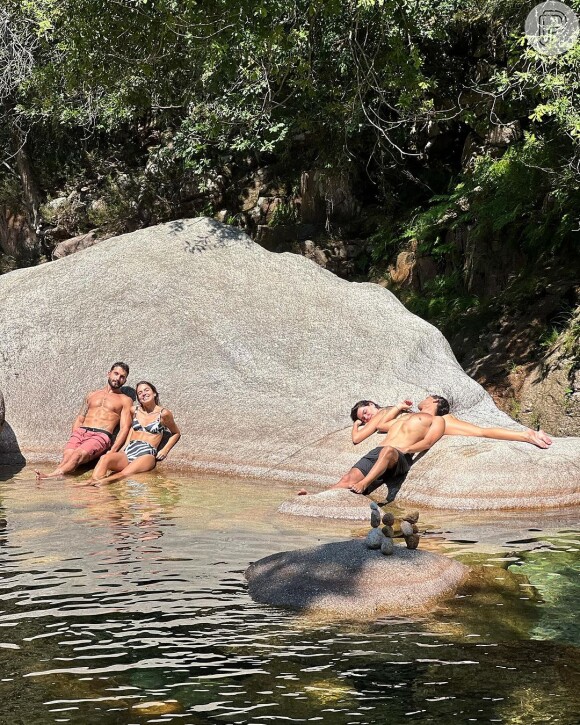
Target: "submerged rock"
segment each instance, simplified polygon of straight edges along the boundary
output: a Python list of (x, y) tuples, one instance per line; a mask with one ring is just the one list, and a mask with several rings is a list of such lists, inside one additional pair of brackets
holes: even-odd
[[(497, 409), (484, 390), (461, 370), (441, 332), (407, 310), (390, 292), (376, 285), (346, 282), (298, 255), (269, 253), (239, 231), (213, 220), (196, 218), (176, 221), (112, 238), (60, 260), (0, 275), (1, 336), (0, 341), (0, 385), (10, 409), (10, 436), (0, 434), (0, 461), (17, 446), (30, 461), (60, 454), (76, 414), (88, 390), (103, 386), (111, 363), (124, 359), (131, 367), (130, 384), (144, 378), (153, 381), (184, 434), (164, 466), (178, 465), (204, 471), (265, 478), (270, 486), (277, 479), (321, 488), (333, 483), (377, 442), (352, 447), (348, 413), (354, 401), (368, 397), (386, 405), (408, 396), (417, 401), (434, 391), (450, 398), (453, 413), (477, 424), (520, 427)], [(412, 466), (399, 494), (401, 501), (445, 508), (532, 508), (580, 503), (579, 439), (558, 439), (547, 452), (525, 444), (449, 437), (441, 441)], [(359, 496), (346, 491), (338, 515), (327, 502), (317, 503), (313, 495), (290, 504), (292, 513), (357, 518)]]
[(368, 500), (365, 496), (357, 495), (346, 489), (332, 489), (318, 493), (295, 497), (283, 503), (279, 508), (280, 513), (312, 517), (358, 520), (368, 520)]
[(159, 715), (179, 712), (182, 708), (177, 700), (167, 700), (165, 701), (150, 701), (138, 703), (132, 706), (132, 709), (136, 711), (141, 715)]
[(385, 556), (380, 552), (367, 549), (363, 540), (352, 540), (344, 542), (332, 543), (313, 548), (279, 553), (265, 558), (251, 565), (246, 572), (250, 595), (255, 601), (307, 611), (330, 612), (352, 620), (371, 617), (381, 612), (399, 613), (420, 611), (430, 607), (437, 601), (452, 594), (468, 573), (468, 568), (457, 561), (426, 551), (411, 551), (401, 546), (395, 546), (391, 556)]

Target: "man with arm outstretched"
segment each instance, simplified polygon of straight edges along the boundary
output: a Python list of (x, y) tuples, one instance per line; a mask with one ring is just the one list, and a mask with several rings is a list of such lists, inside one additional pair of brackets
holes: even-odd
[[(356, 445), (375, 433), (388, 433), (388, 438), (358, 461), (332, 488), (345, 488), (357, 493), (363, 493), (370, 485), (383, 483), (385, 479), (395, 479), (403, 476), (409, 471), (413, 454), (428, 450), (444, 435), (457, 435), (529, 443), (543, 449), (548, 448), (553, 442), (544, 431), (534, 431), (530, 429), (522, 431), (499, 427), (483, 428), (457, 418), (449, 413), (450, 407), (446, 399), (438, 395), (430, 395), (418, 404), (419, 413), (410, 413), (411, 400), (406, 400), (395, 406), (385, 408), (370, 400), (361, 400), (352, 407), (351, 414), (353, 424), (351, 432), (352, 441)], [(306, 489), (300, 489), (299, 495), (307, 494)]]
[(388, 434), (382, 445), (374, 449), (356, 463), (353, 467), (333, 488), (347, 488), (356, 493), (362, 493), (372, 484), (385, 478), (397, 478), (406, 474), (411, 466), (411, 454), (427, 451), (444, 435), (457, 435), (529, 443), (543, 449), (547, 448), (553, 443), (544, 431), (525, 430), (521, 431), (498, 427), (484, 428), (459, 419), (449, 413), (450, 407), (446, 399), (438, 395), (430, 395), (418, 404), (419, 413), (408, 413), (413, 401), (406, 400), (395, 406), (384, 408), (369, 400), (358, 401), (350, 412), (353, 424), (351, 434), (353, 443), (357, 445), (375, 432)]
[[(542, 430), (536, 431), (529, 429), (523, 431), (499, 427), (484, 428), (457, 418), (450, 413), (450, 407), (448, 401), (440, 395), (430, 395), (417, 405), (420, 412), (442, 417), (445, 422), (445, 435), (456, 435), (472, 437), (482, 437), (490, 439), (529, 443), (543, 449), (548, 448), (552, 443), (551, 438)], [(391, 407), (383, 408), (371, 400), (362, 400), (355, 404), (351, 411), (351, 418), (360, 429), (357, 433), (357, 441), (353, 432), (353, 443), (357, 444), (375, 432), (386, 433), (389, 429), (384, 423), (384, 411), (393, 411)], [(376, 424), (369, 423), (376, 420)], [(409, 399), (406, 403), (411, 404)], [(401, 410), (395, 414), (399, 415)]]

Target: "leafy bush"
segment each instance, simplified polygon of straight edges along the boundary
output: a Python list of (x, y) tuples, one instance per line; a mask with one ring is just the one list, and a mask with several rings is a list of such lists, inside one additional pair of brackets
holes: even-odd
[(280, 201), (275, 207), (268, 226), (274, 227), (278, 226), (295, 224), (298, 220), (298, 212), (296, 206), (290, 201)]
[(427, 282), (424, 289), (420, 292), (412, 291), (401, 291), (400, 295), (407, 308), (419, 316), (431, 322), (444, 331), (452, 332), (465, 312), (475, 310), (481, 302), (476, 296), (467, 294), (464, 290), (460, 277), (457, 272), (449, 275), (441, 275)]

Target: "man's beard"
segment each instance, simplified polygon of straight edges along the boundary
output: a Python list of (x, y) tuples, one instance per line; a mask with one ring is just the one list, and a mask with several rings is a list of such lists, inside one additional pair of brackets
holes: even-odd
[(115, 380), (113, 381), (110, 380), (109, 383), (112, 388), (118, 388), (122, 387), (120, 381)]

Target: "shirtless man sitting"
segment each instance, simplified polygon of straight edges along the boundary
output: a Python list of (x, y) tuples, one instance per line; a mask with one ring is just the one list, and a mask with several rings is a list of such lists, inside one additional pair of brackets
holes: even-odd
[[(35, 470), (37, 479), (57, 479), (73, 472), (80, 466), (100, 456), (110, 448), (112, 453), (120, 450), (130, 430), (132, 419), (132, 398), (120, 392), (129, 375), (129, 367), (124, 362), (115, 362), (109, 371), (107, 385), (103, 388), (88, 394), (73, 424), (72, 434), (65, 448), (62, 460), (55, 470), (48, 474)], [(113, 433), (118, 424), (121, 427), (113, 444)]]

